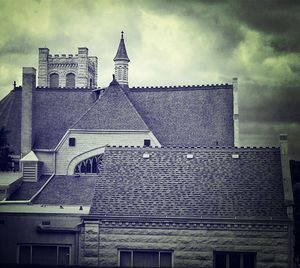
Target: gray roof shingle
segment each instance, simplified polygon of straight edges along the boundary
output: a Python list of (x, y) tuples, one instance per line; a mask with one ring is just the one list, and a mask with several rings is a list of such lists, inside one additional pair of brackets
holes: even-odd
[(217, 146), (233, 146), (233, 94), (232, 85), (217, 85), (215, 86), (203, 86), (185, 87), (163, 88), (133, 88), (129, 90), (129, 98), (148, 126), (163, 146)]
[(47, 88), (38, 88), (34, 91), (33, 100), (33, 125), (34, 149), (54, 149), (60, 140), (66, 132), (78, 119), (95, 101), (92, 91), (89, 89), (69, 89), (61, 88), (57, 89)]
[(115, 81), (116, 82), (111, 84), (104, 92), (96, 102), (72, 127), (74, 129), (86, 129), (109, 130), (149, 130), (147, 126), (132, 104), (123, 91), (119, 84)]
[[(232, 85), (201, 86), (162, 88), (133, 88), (126, 90), (126, 96), (119, 86), (111, 85), (96, 103), (95, 97), (90, 89), (38, 88), (33, 91), (33, 149), (54, 149), (67, 130), (71, 128), (88, 129), (146, 130), (150, 129), (158, 139), (163, 146), (213, 146), (217, 145), (233, 146), (233, 106)], [(0, 126), (5, 126), (10, 131), (8, 138), (13, 150), (16, 154), (20, 153), (21, 113), (21, 87), (15, 89), (0, 102)]]
[(10, 92), (5, 98), (0, 101), (0, 127), (5, 127), (9, 132), (7, 136), (8, 142), (11, 145), (10, 150), (13, 151), (13, 154), (20, 154), (21, 148), (21, 95), (22, 93), (21, 88), (16, 88)]
[[(235, 148), (221, 149), (177, 149), (163, 148), (159, 149), (149, 148), (109, 148), (105, 152), (102, 164), (102, 172), (96, 184), (90, 215), (119, 216), (184, 217), (229, 218), (253, 218), (257, 219), (270, 218), (286, 218), (286, 211), (284, 203), (279, 149), (239, 149)], [(150, 153), (150, 158), (146, 159), (142, 157), (144, 152)], [(194, 155), (194, 159), (187, 159), (188, 152)], [(239, 159), (232, 158), (233, 153), (239, 153)]]
[(128, 57), (126, 49), (124, 40), (123, 35), (123, 31), (121, 37), (121, 38), (117, 52), (115, 58), (114, 56), (114, 61), (121, 60), (125, 60), (129, 62), (130, 61)]
[(51, 180), (43, 190), (33, 201), (34, 204), (49, 204), (56, 205), (54, 204), (63, 205), (90, 205), (92, 198), (97, 176), (82, 176), (78, 177), (72, 176), (54, 176)]

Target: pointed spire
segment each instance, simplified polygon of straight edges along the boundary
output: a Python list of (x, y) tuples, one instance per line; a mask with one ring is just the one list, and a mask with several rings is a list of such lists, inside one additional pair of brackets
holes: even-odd
[(114, 61), (123, 60), (130, 62), (128, 61), (130, 61), (128, 57), (124, 41), (124, 37), (123, 36), (124, 32), (122, 30), (121, 34), (121, 38), (117, 52), (116, 57), (115, 55)]

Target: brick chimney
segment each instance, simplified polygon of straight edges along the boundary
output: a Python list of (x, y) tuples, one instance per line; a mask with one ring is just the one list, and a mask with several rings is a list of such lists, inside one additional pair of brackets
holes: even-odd
[(293, 198), (293, 194), (291, 178), (290, 167), (289, 163), (288, 142), (288, 135), (286, 134), (280, 134), (280, 145), (281, 163), (283, 182), (284, 196), (284, 200), (285, 204), (287, 207), (287, 213), (289, 218), (293, 220), (293, 205), (294, 203)]
[(32, 147), (32, 97), (33, 91), (36, 87), (36, 72), (35, 68), (29, 67), (23, 67), (22, 84), (22, 107), (21, 130), (21, 157), (23, 157), (31, 151)]

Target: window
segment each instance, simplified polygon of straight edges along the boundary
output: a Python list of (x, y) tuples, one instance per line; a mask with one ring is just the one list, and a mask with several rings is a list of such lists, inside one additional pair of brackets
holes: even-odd
[(104, 155), (97, 155), (90, 158), (84, 160), (77, 164), (74, 170), (74, 174), (99, 174), (100, 172), (101, 165), (102, 161), (102, 156)]
[(75, 86), (75, 75), (72, 73), (68, 73), (66, 76), (66, 87), (69, 88), (74, 88)]
[(29, 264), (62, 265), (70, 265), (70, 246), (66, 246), (64, 245), (60, 246), (52, 245), (19, 245), (18, 263), (23, 264)]
[(50, 75), (50, 86), (51, 88), (55, 88), (59, 87), (59, 75), (55, 73), (54, 73)]
[(151, 144), (151, 140), (147, 139), (144, 140), (144, 145), (145, 147), (149, 147)]
[(255, 268), (256, 258), (256, 253), (252, 252), (214, 252), (214, 268)]
[(172, 267), (172, 252), (168, 251), (160, 251), (140, 250), (120, 250), (119, 255), (119, 266), (122, 267), (154, 267), (163, 268)]
[(69, 146), (74, 147), (76, 143), (76, 139), (74, 138), (69, 138)]

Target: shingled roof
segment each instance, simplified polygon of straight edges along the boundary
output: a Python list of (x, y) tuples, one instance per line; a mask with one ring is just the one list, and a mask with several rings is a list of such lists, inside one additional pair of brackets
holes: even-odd
[(128, 57), (126, 49), (124, 40), (123, 35), (123, 30), (121, 33), (121, 38), (118, 49), (116, 55), (113, 60), (116, 61), (120, 60), (124, 60), (129, 62), (130, 61)]
[(10, 150), (13, 151), (13, 154), (20, 154), (21, 148), (21, 95), (22, 93), (21, 88), (16, 88), (10, 92), (7, 96), (0, 101), (0, 128), (5, 127), (9, 132), (7, 136), (8, 142), (11, 145)]
[(145, 123), (132, 104), (123, 91), (121, 87), (116, 80), (114, 80), (110, 85), (104, 92), (97, 101), (72, 127), (74, 129), (86, 129), (109, 130), (150, 130)]
[(232, 85), (225, 85), (194, 86), (182, 87), (134, 88), (130, 89), (128, 95), (131, 101), (146, 123), (163, 146), (234, 146), (233, 127), (233, 90)]
[(51, 88), (38, 88), (34, 90), (33, 99), (33, 125), (34, 149), (54, 149), (60, 140), (66, 132), (78, 119), (95, 101), (92, 91), (89, 89), (73, 89), (57, 88), (59, 89)]
[[(54, 149), (68, 129), (72, 128), (81, 129), (94, 129), (105, 130), (110, 129), (125, 130), (151, 130), (163, 146), (216, 146), (233, 146), (233, 102), (232, 85), (221, 85), (157, 88), (135, 88), (127, 89), (125, 94), (119, 85), (110, 85), (99, 100), (95, 101), (95, 97), (90, 89), (38, 88), (33, 91), (33, 149)], [(0, 126), (4, 126), (11, 131), (8, 136), (10, 143), (15, 154), (20, 153), (21, 113), (21, 87), (15, 89), (0, 102), (0, 111), (1, 115)]]
[(92, 198), (95, 185), (97, 178), (96, 176), (82, 176), (78, 177), (74, 176), (55, 176), (38, 196), (33, 200), (34, 204), (53, 204), (66, 205), (90, 205)]
[[(280, 218), (287, 219), (286, 210), (284, 204), (282, 179), (280, 165), (280, 154), (279, 149), (244, 149), (230, 148), (200, 149), (140, 148), (114, 148), (110, 147), (105, 152), (102, 163), (102, 172), (96, 184), (90, 214), (106, 216), (176, 217), (232, 218), (236, 217), (252, 219)], [(149, 153), (149, 158), (142, 158), (145, 152)], [(188, 159), (186, 154), (192, 154), (194, 158)], [(240, 156), (232, 158), (232, 153)]]

